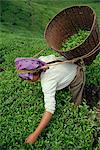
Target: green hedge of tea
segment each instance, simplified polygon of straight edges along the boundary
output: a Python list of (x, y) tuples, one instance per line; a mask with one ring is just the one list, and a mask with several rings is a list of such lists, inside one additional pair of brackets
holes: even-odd
[[(47, 46), (40, 32), (37, 37), (36, 36), (26, 29), (22, 28), (17, 30), (17, 25), (10, 30), (10, 26), (7, 24), (2, 24), (1, 36), (0, 41), (0, 62), (1, 62), (0, 66), (4, 71), (0, 72), (0, 99), (1, 103), (0, 107), (1, 113), (1, 117), (0, 122), (1, 126), (0, 131), (1, 131), (0, 138), (0, 149), (3, 150), (68, 150), (91, 150), (93, 146), (95, 150), (99, 150), (99, 138), (96, 138), (96, 142), (93, 135), (97, 133), (99, 129), (98, 124), (98, 120), (96, 119), (95, 106), (92, 111), (86, 104), (85, 99), (83, 103), (79, 108), (74, 106), (71, 102), (71, 96), (67, 89), (62, 90), (56, 93), (56, 99), (57, 103), (56, 106), (56, 110), (50, 123), (46, 129), (42, 133), (37, 140), (35, 144), (29, 145), (25, 145), (24, 142), (25, 138), (36, 128), (44, 112), (44, 105), (40, 82), (37, 82), (33, 84), (30, 84), (18, 78), (16, 70), (14, 61), (16, 57), (31, 57), (42, 49), (46, 49)], [(99, 82), (99, 72), (98, 74), (99, 66), (99, 61), (100, 57), (98, 55), (95, 61), (91, 65), (87, 67), (86, 73), (87, 75), (87, 80), (86, 82), (89, 86), (90, 84), (97, 85)], [(13, 7), (12, 2), (16, 7), (13, 8), (18, 7), (19, 3), (22, 9), (28, 10), (27, 6), (24, 2), (26, 1), (14, 1), (8, 0), (11, 10)], [(45, 9), (49, 11), (47, 6), (41, 3), (41, 5), (33, 1), (32, 2), (37, 10), (41, 7), (41, 12), (46, 14)], [(48, 55), (53, 53), (58, 55), (48, 48), (45, 52), (41, 55)], [(57, 8), (57, 6), (52, 9), (56, 11), (62, 7)], [(9, 13), (11, 13), (10, 10), (9, 8)], [(42, 10), (42, 5), (44, 6)], [(55, 14), (54, 13), (49, 14)]]
[[(56, 97), (57, 103), (56, 107), (56, 111), (49, 125), (43, 132), (38, 139), (35, 144), (28, 146), (27, 147), (24, 143), (25, 138), (35, 129), (39, 122), (41, 118), (44, 111), (43, 95), (41, 90), (40, 81), (33, 84), (30, 84), (24, 81), (24, 82), (19, 79), (16, 72), (15, 67), (14, 61), (16, 57), (26, 57), (26, 56), (30, 57), (37, 52), (34, 50), (46, 48), (46, 45), (42, 39), (34, 38), (25, 38), (16, 37), (12, 35), (7, 35), (6, 34), (4, 39), (1, 46), (3, 52), (5, 49), (4, 61), (1, 66), (5, 70), (0, 73), (1, 84), (0, 88), (1, 110), (1, 149), (54, 149), (76, 149), (74, 150), (82, 149), (86, 149), (91, 150), (93, 142), (93, 133), (98, 130), (98, 128), (94, 120), (95, 118), (95, 111), (89, 110), (88, 106), (84, 103), (78, 108), (73, 105), (70, 101), (71, 100), (71, 96), (68, 90), (64, 90), (57, 92)], [(92, 64), (88, 71), (90, 75), (88, 79), (93, 78), (90, 72)], [(46, 55), (52, 53), (52, 51), (44, 53)], [(95, 63), (98, 62), (98, 56), (97, 58), (93, 64), (97, 64)], [(8, 36), (9, 36), (9, 40), (7, 40)], [(98, 75), (96, 79), (98, 81)]]

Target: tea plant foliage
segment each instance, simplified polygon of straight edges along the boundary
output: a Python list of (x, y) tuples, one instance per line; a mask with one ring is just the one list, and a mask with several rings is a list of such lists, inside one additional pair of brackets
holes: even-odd
[[(15, 0), (1, 0), (2, 11), (0, 29), (0, 69), (3, 70), (0, 74), (0, 118), (0, 149), (3, 150), (81, 150), (91, 150), (94, 142), (93, 134), (99, 130), (96, 122), (95, 107), (92, 111), (86, 104), (85, 100), (79, 107), (75, 107), (71, 101), (71, 95), (68, 91), (68, 89), (64, 89), (56, 93), (56, 110), (54, 115), (52, 119), (47, 127), (42, 133), (37, 140), (35, 144), (29, 145), (25, 145), (24, 142), (25, 138), (32, 132), (33, 132), (39, 123), (44, 112), (44, 106), (43, 95), (39, 81), (32, 84), (21, 80), (17, 75), (14, 61), (16, 57), (32, 57), (43, 49), (46, 50), (40, 55), (45, 55), (54, 54), (58, 57), (58, 54), (48, 47), (44, 39), (43, 34), (45, 27), (49, 20), (51, 18), (60, 10), (66, 6), (73, 4), (72, 0), (68, 2), (63, 0), (62, 3), (59, 1), (47, 1), (43, 0), (39, 1), (35, 0), (27, 1), (29, 0), (23, 0), (19, 1)], [(87, 67), (86, 72), (87, 77), (86, 82), (88, 84), (98, 85), (100, 79), (99, 76), (99, 62), (100, 56), (98, 55), (94, 62), (89, 66)], [(98, 14), (99, 9), (98, 5), (92, 3), (88, 4), (95, 7)], [(98, 140), (94, 146), (95, 150), (99, 150)], [(76, 3), (81, 1), (76, 1)]]
[(71, 36), (62, 43), (62, 45), (61, 49), (64, 51), (69, 51), (75, 47), (83, 43), (86, 39), (90, 32), (85, 30), (80, 29), (79, 31)]

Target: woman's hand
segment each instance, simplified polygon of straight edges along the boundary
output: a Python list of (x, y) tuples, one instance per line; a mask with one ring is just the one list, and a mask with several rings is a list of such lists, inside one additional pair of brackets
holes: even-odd
[(26, 145), (27, 144), (31, 144), (35, 142), (38, 136), (33, 132), (33, 133), (28, 136), (25, 140)]
[(30, 144), (35, 142), (37, 138), (43, 130), (47, 125), (49, 122), (52, 116), (52, 113), (46, 111), (43, 116), (40, 122), (40, 123), (34, 132), (27, 137), (25, 141), (26, 144)]

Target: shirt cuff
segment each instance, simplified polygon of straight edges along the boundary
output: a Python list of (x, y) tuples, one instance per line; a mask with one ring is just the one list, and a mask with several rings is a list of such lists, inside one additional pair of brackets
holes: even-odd
[(54, 110), (48, 109), (47, 107), (46, 111), (51, 113), (54, 114)]

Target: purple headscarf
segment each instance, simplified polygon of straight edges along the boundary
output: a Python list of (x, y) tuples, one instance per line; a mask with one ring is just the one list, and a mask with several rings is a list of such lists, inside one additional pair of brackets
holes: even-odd
[[(39, 68), (41, 68), (41, 67), (46, 65), (47, 64), (39, 59), (31, 58), (16, 58), (15, 61), (16, 69), (20, 71), (24, 71), (25, 70), (30, 71), (31, 70), (35, 70)], [(19, 73), (19, 77), (25, 80), (32, 80), (34, 75), (38, 74), (37, 73), (37, 72), (33, 72), (31, 73)], [(38, 73), (40, 72), (44, 72), (47, 70), (45, 69), (40, 69), (38, 72)]]

